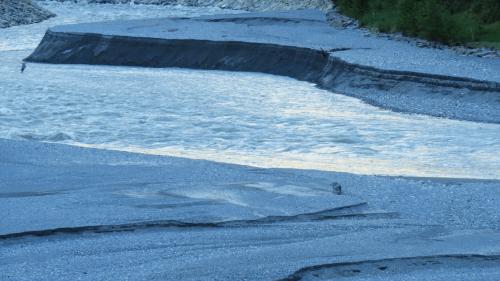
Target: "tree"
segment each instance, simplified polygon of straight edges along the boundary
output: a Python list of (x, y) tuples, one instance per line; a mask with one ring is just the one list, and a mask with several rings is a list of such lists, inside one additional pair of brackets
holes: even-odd
[(361, 17), (367, 13), (369, 7), (367, 6), (369, 5), (368, 2), (370, 0), (353, 0), (352, 5), (353, 12), (356, 17)]
[(480, 20), (485, 23), (492, 23), (496, 21), (500, 21), (500, 1), (496, 0), (476, 0), (478, 1), (474, 1), (471, 7), (472, 12), (479, 17)]
[(404, 34), (412, 36), (416, 35), (418, 31), (416, 16), (416, 2), (413, 0), (404, 0), (400, 3), (399, 12), (398, 27)]
[(418, 23), (419, 29), (419, 34), (423, 37), (431, 40), (440, 42), (445, 43), (450, 43), (449, 40), (448, 34), (450, 30), (450, 15), (442, 5), (433, 0), (423, 0), (418, 8), (417, 20), (421, 22)]

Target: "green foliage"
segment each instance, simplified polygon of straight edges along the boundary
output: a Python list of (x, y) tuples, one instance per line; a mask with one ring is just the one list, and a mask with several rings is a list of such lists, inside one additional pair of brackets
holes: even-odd
[(477, 15), (482, 22), (486, 23), (492, 23), (500, 21), (500, 1), (496, 0), (481, 0), (479, 1), (471, 1), (470, 8), (473, 14)]
[(449, 14), (443, 6), (432, 1), (422, 1), (415, 11), (418, 25), (418, 35), (431, 40), (441, 42), (446, 42), (449, 38), (450, 25), (451, 23)]
[(417, 8), (416, 2), (413, 0), (403, 0), (400, 4), (399, 8), (398, 29), (403, 31), (407, 35), (414, 36), (418, 34), (418, 29), (417, 16), (415, 12)]
[(369, 0), (341, 0), (342, 4), (341, 5), (343, 12), (347, 14), (352, 17), (359, 18), (366, 14), (368, 10), (368, 6)]
[(481, 39), (485, 41), (492, 42), (497, 42), (500, 46), (500, 20), (495, 23), (483, 26), (481, 32), (482, 32)]
[(400, 31), (409, 36), (416, 36), (448, 44), (465, 44), (484, 41), (487, 46), (497, 46), (500, 41), (500, 30), (496, 27), (500, 25), (500, 0), (338, 0), (334, 0), (341, 11), (346, 14), (359, 20), (362, 25), (377, 29), (383, 32), (391, 32)]
[(466, 13), (462, 13), (460, 14), (456, 14), (451, 17), (450, 35), (451, 43), (462, 43), (473, 42), (478, 41), (482, 31), (482, 27), (481, 22), (477, 16), (472, 14)]

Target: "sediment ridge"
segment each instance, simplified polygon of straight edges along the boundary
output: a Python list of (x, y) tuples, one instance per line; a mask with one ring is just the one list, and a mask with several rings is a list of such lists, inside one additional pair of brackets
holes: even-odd
[[(25, 61), (64, 64), (118, 65), (127, 66), (156, 67), (175, 67), (197, 69), (256, 72), (285, 76), (317, 84), (319, 88), (355, 97), (371, 104), (396, 111), (423, 114), (454, 119), (495, 123), (500, 123), (500, 113), (498, 109), (500, 93), (500, 83), (440, 75), (403, 71), (385, 70), (349, 63), (332, 55), (335, 50), (316, 49), (275, 44), (234, 41), (219, 41), (188, 39), (168, 39), (82, 33), (57, 32), (49, 30), (36, 50)], [(491, 106), (481, 106), (487, 103)]]

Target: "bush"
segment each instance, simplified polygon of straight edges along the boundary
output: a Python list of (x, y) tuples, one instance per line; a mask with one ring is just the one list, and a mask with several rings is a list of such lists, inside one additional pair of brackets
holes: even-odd
[(479, 18), (476, 15), (465, 13), (453, 15), (452, 19), (451, 29), (449, 33), (451, 44), (461, 44), (469, 42), (473, 42), (478, 41), (480, 35), (482, 31), (481, 23)]
[(451, 28), (452, 22), (450, 19), (450, 15), (441, 5), (433, 3), (435, 1), (423, 1), (422, 5), (416, 9), (416, 16), (419, 29), (418, 35), (431, 40), (446, 43), (449, 41), (449, 32)]
[(500, 20), (500, 1), (496, 0), (480, 0), (478, 1), (471, 1), (470, 9), (473, 14), (477, 16), (482, 22), (487, 23), (493, 23)]
[(342, 0), (338, 2), (342, 2), (338, 6), (341, 8), (342, 12), (352, 17), (356, 18), (360, 18), (364, 15), (365, 15), (368, 10), (369, 5), (368, 4), (369, 0)]
[[(375, 28), (381, 31), (400, 31), (409, 36), (416, 36), (448, 44), (462, 44), (484, 40), (484, 38), (498, 38), (491, 32), (496, 32), (496, 24), (500, 22), (500, 0), (338, 0), (334, 0), (342, 13), (346, 14), (359, 20), (362, 25)], [(496, 41), (488, 41), (488, 45), (496, 45)]]
[(415, 36), (418, 32), (418, 26), (415, 12), (417, 8), (416, 2), (413, 0), (403, 0), (400, 4), (399, 8), (399, 12), (398, 29), (402, 31), (406, 35)]

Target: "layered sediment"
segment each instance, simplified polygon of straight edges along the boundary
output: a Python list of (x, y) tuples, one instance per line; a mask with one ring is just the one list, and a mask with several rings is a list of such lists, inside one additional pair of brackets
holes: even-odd
[(127, 21), (56, 27), (48, 31), (38, 47), (26, 61), (66, 64), (92, 64), (155, 67), (174, 67), (216, 70), (258, 72), (291, 77), (303, 81), (314, 83), (321, 88), (359, 98), (371, 104), (397, 111), (430, 115), (455, 119), (496, 123), (500, 123), (500, 82), (413, 71), (384, 69), (348, 61), (336, 54), (357, 50), (350, 44), (339, 48), (339, 42), (332, 43), (322, 37), (327, 25), (324, 19), (316, 13), (309, 11), (282, 13), (243, 14), (228, 16)]

